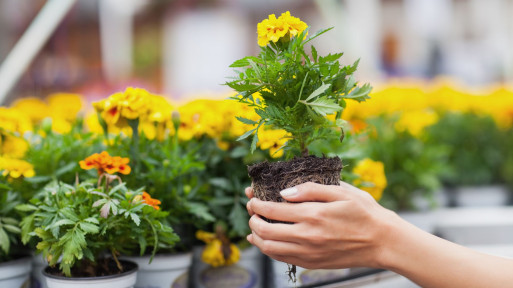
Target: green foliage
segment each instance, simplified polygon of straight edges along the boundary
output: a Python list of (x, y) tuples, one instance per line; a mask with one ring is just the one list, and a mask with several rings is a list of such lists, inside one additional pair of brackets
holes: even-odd
[(11, 260), (19, 252), (20, 237), (19, 218), (14, 209), (15, 206), (21, 203), (18, 194), (11, 191), (8, 185), (0, 182), (1, 186), (0, 187), (0, 262)]
[(71, 268), (88, 261), (93, 262), (106, 252), (110, 252), (116, 260), (117, 254), (129, 254), (138, 253), (142, 255), (151, 251), (152, 257), (158, 249), (170, 249), (179, 239), (170, 226), (165, 223), (168, 213), (154, 208), (137, 199), (137, 195), (141, 195), (142, 189), (134, 191), (127, 188), (124, 182), (111, 187), (115, 178), (108, 176), (98, 188), (89, 180), (73, 186), (59, 182), (51, 182), (44, 190), (44, 195), (42, 199), (34, 198), (27, 204), (20, 205), (16, 208), (26, 214), (21, 223), (22, 237), (23, 242), (27, 243), (33, 236), (39, 238), (37, 248), (48, 259), (51, 266), (55, 265), (60, 261), (59, 267), (66, 276), (71, 276)]
[(35, 130), (34, 134), (29, 137), (30, 146), (24, 159), (33, 165), (36, 173), (36, 177), (26, 178), (22, 181), (16, 181), (13, 185), (13, 189), (21, 193), (23, 199), (27, 200), (33, 197), (35, 192), (39, 191), (47, 184), (52, 181), (62, 181), (66, 183), (73, 183), (77, 173), (81, 171), (78, 162), (97, 151), (103, 150), (103, 138), (91, 133), (85, 132), (81, 119), (77, 119), (70, 132), (61, 134), (52, 132), (51, 127), (43, 126)]
[(505, 135), (499, 129), (492, 118), (488, 116), (481, 116), (470, 113), (446, 113), (440, 118), (439, 122), (428, 129), (429, 141), (425, 144), (428, 146), (443, 146), (448, 152), (448, 158), (446, 164), (448, 168), (440, 177), (441, 181), (445, 184), (452, 187), (460, 185), (484, 185), (498, 183), (500, 180), (501, 172), (506, 154), (509, 148), (501, 149), (500, 143), (504, 140), (502, 135)]
[(383, 197), (380, 202), (385, 206), (394, 210), (411, 210), (416, 208), (412, 200), (416, 194), (427, 199), (434, 203), (432, 197), (434, 191), (440, 187), (439, 175), (447, 173), (448, 150), (444, 146), (437, 143), (426, 144), (427, 139), (414, 137), (409, 132), (399, 132), (395, 130), (394, 125), (398, 117), (381, 116), (369, 120), (369, 124), (373, 127), (368, 133), (369, 138), (366, 142), (365, 149), (370, 158), (384, 163), (386, 177), (388, 184), (383, 194)]
[[(258, 125), (238, 139), (244, 139), (254, 134), (251, 151), (255, 150), (258, 139), (258, 130), (264, 125), (268, 125), (275, 129), (283, 129), (292, 135), (285, 148), (289, 155), (308, 154), (308, 146), (317, 139), (315, 133), (323, 134), (325, 138), (339, 139), (341, 133), (339, 124), (336, 120), (340, 118), (346, 99), (352, 99), (360, 102), (366, 100), (372, 88), (368, 83), (359, 87), (353, 75), (357, 68), (359, 60), (352, 65), (342, 66), (340, 60), (342, 53), (319, 56), (314, 46), (311, 46), (311, 55), (306, 55), (305, 44), (331, 29), (322, 30), (310, 38), (306, 38), (308, 29), (283, 45), (272, 44), (262, 48), (260, 53), (257, 57), (251, 56), (235, 61), (231, 66), (237, 74), (227, 85), (237, 91), (238, 95), (231, 98), (254, 107), (256, 113), (260, 116), (260, 120), (256, 122), (246, 119), (240, 119), (243, 123)], [(259, 93), (261, 98), (255, 97), (254, 93)], [(329, 115), (334, 117), (325, 117)]]

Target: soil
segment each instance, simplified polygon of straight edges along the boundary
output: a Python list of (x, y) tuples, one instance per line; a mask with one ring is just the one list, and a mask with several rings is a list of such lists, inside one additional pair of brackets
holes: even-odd
[(291, 159), (290, 161), (282, 161), (270, 163), (266, 161), (248, 167), (249, 176), (252, 178), (254, 195), (258, 199), (266, 201), (281, 202), (285, 201), (279, 193), (280, 191), (303, 183), (310, 182), (327, 185), (339, 185), (340, 181), (340, 173), (342, 169), (342, 163), (339, 157), (330, 158), (310, 156)]
[[(96, 262), (84, 261), (79, 265), (75, 265), (71, 270), (72, 278), (80, 278), (95, 277), (112, 276), (134, 269), (138, 266), (131, 262), (121, 260), (119, 261), (123, 267), (123, 270), (119, 270), (117, 266), (115, 261), (111, 258), (105, 258), (99, 259)], [(62, 277), (66, 277), (60, 270), (57, 264), (55, 267), (48, 266), (44, 271), (49, 274), (55, 276)]]

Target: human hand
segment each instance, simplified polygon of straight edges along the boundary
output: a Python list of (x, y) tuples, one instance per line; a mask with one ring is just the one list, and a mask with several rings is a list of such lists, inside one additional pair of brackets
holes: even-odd
[[(382, 268), (381, 256), (387, 241), (389, 229), (398, 218), (396, 214), (382, 207), (367, 193), (342, 181), (339, 186), (305, 183), (281, 192), (283, 198), (288, 201), (301, 203), (279, 203), (259, 200), (253, 197), (253, 192), (251, 188), (246, 188), (245, 192), (250, 200), (247, 205), (248, 213), (252, 216), (249, 222), (252, 233), (247, 238), (249, 242), (258, 247), (264, 253), (277, 260), (310, 269), (359, 267), (360, 266)], [(275, 223), (268, 223), (259, 216), (279, 221), (294, 223), (293, 224)]]

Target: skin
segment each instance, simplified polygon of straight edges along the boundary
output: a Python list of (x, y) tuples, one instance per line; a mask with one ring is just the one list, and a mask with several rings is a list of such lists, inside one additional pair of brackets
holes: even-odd
[[(245, 191), (250, 200), (247, 205), (248, 212), (251, 216), (249, 223), (252, 233), (247, 238), (249, 242), (256, 246), (265, 254), (277, 260), (310, 269), (331, 269), (357, 267), (370, 267), (391, 270), (408, 278), (422, 287), (503, 287), (513, 284), (513, 260), (483, 254), (447, 241), (426, 232), (401, 219), (397, 214), (381, 206), (367, 193), (342, 181), (340, 186), (331, 186), (312, 183), (307, 183), (296, 186), (291, 195), (282, 195), (287, 201), (296, 203), (279, 203), (263, 201), (253, 198), (253, 191), (249, 186)], [(260, 216), (284, 222), (293, 222), (293, 224), (269, 223), (263, 220)]]

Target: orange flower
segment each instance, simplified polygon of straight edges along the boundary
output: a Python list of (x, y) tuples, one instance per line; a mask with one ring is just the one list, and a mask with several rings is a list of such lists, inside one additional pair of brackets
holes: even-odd
[(161, 201), (153, 198), (147, 192), (143, 192), (142, 196), (140, 195), (135, 196), (133, 200), (134, 202), (141, 201), (141, 200), (148, 205), (153, 207), (154, 209), (159, 210), (161, 209), (159, 208), (161, 207), (157, 206), (161, 204)]
[(96, 168), (98, 171), (98, 176), (104, 173), (113, 174), (119, 172), (126, 175), (130, 173), (131, 169), (127, 164), (129, 163), (129, 158), (124, 158), (117, 156), (113, 157), (109, 155), (107, 151), (102, 151), (104, 152), (94, 154), (79, 162), (81, 168), (85, 170)]

